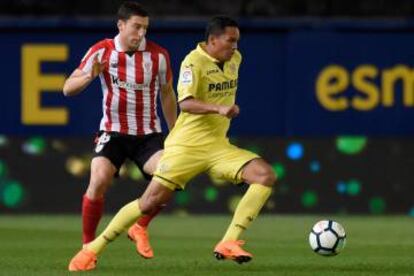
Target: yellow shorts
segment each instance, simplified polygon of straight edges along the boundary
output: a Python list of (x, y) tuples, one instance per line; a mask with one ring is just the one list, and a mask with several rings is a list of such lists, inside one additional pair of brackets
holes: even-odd
[(202, 147), (167, 146), (164, 150), (163, 155), (154, 174), (154, 180), (171, 189), (171, 190), (184, 189), (187, 182), (200, 173), (205, 172), (214, 178), (226, 180), (236, 184), (242, 182), (241, 171), (245, 164), (254, 159), (261, 158), (256, 154), (251, 152), (237, 147), (225, 140), (223, 143)]

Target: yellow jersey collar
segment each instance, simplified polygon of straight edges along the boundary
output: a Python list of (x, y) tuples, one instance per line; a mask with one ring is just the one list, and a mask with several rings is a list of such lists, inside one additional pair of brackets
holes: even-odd
[(219, 63), (219, 60), (216, 59), (209, 55), (209, 54), (202, 48), (206, 46), (206, 43), (205, 42), (201, 42), (199, 43), (198, 44), (196, 50), (197, 52), (211, 60), (212, 62)]

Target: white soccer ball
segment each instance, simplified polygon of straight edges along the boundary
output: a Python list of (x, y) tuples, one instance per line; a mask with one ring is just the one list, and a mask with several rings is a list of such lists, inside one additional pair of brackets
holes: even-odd
[(326, 256), (332, 256), (336, 255), (341, 252), (345, 245), (346, 239), (346, 234), (344, 229), (342, 225), (335, 221), (331, 220), (323, 220), (316, 223), (313, 227), (309, 235), (309, 243), (313, 251), (321, 255)]

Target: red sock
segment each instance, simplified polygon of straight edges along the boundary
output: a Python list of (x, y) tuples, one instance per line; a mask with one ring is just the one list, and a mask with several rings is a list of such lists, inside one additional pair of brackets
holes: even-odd
[(154, 217), (158, 215), (161, 210), (166, 206), (164, 205), (160, 205), (162, 206), (158, 206), (152, 213), (142, 216), (139, 220), (138, 218), (137, 224), (141, 226), (142, 227), (148, 227), (149, 224)]
[(103, 209), (104, 199), (103, 197), (99, 199), (91, 201), (86, 195), (84, 195), (82, 205), (82, 212), (83, 234), (83, 243), (85, 244), (90, 242), (95, 239), (96, 230), (103, 213)]

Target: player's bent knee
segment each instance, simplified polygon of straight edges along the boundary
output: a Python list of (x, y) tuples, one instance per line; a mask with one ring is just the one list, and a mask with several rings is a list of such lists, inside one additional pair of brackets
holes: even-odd
[(143, 214), (148, 214), (152, 212), (159, 204), (158, 194), (154, 193), (149, 193), (151, 194), (146, 193), (145, 192), (139, 200), (139, 205), (140, 209)]
[(112, 180), (112, 176), (108, 173), (103, 171), (96, 170), (92, 172), (91, 171), (91, 176), (89, 184), (87, 190), (87, 194), (90, 199), (96, 199), (101, 197), (104, 195)]
[(150, 199), (140, 198), (139, 201), (139, 205), (140, 209), (143, 214), (149, 214), (153, 212), (156, 209), (157, 205), (155, 202)]
[(100, 186), (103, 185), (108, 184), (112, 181), (113, 175), (111, 172), (109, 172), (102, 170), (98, 170), (91, 172), (91, 182), (93, 182)]
[(269, 175), (267, 177), (266, 184), (267, 182), (268, 186), (274, 186), (277, 180), (277, 176), (276, 175), (272, 170)]
[(273, 186), (275, 182), (275, 178), (270, 174), (269, 175), (265, 175), (261, 177), (260, 185), (261, 184), (265, 186), (271, 187)]
[(267, 170), (260, 175), (260, 179), (261, 179), (260, 183), (266, 186), (268, 186), (270, 187), (274, 185), (277, 179), (276, 174), (272, 171), (274, 170)]
[(103, 197), (106, 191), (109, 184), (108, 185), (102, 182), (96, 181), (97, 182), (91, 181), (87, 189), (86, 193), (89, 199), (94, 200), (98, 199)]

